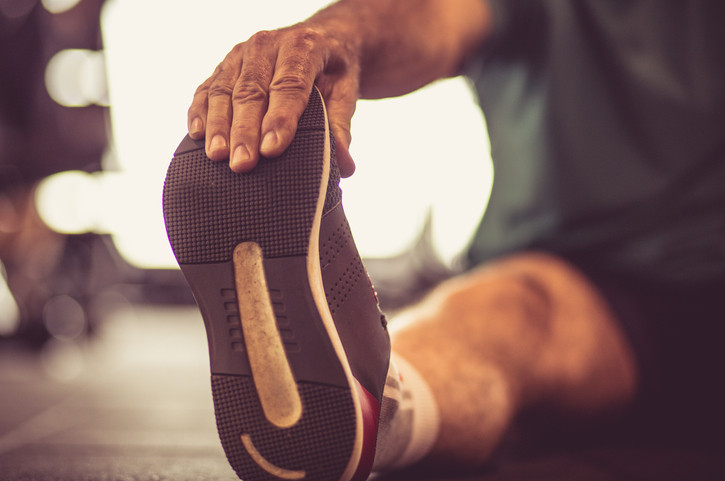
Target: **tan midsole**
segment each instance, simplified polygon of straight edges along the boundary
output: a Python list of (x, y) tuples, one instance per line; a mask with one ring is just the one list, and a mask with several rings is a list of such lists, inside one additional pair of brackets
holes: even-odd
[(261, 246), (253, 242), (244, 242), (236, 246), (233, 256), (237, 300), (245, 343), (254, 382), (265, 416), (270, 423), (281, 428), (287, 428), (296, 424), (302, 416), (302, 403), (293, 374), (286, 355), (269, 296), (264, 270)]

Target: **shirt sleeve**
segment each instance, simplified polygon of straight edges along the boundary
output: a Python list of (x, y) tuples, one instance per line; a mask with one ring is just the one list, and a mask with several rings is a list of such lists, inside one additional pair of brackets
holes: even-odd
[(481, 0), (489, 4), (492, 20), (491, 33), (486, 39), (464, 64), (462, 71), (464, 75), (475, 78), (488, 58), (500, 55), (515, 55), (517, 51), (527, 48), (527, 38), (531, 38), (535, 31), (541, 28), (542, 21), (546, 16), (546, 11), (540, 0)]

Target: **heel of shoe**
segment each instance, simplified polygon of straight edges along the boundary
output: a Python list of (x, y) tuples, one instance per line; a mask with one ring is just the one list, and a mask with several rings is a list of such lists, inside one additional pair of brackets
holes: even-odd
[(311, 383), (299, 383), (298, 388), (303, 406), (303, 415), (297, 424), (288, 428), (278, 428), (266, 419), (252, 379), (248, 377), (224, 375), (212, 375), (212, 388), (218, 429), (224, 450), (235, 472), (246, 481), (269, 481), (277, 479), (323, 481), (340, 481), (348, 470), (356, 442), (357, 433), (355, 409), (351, 390)]

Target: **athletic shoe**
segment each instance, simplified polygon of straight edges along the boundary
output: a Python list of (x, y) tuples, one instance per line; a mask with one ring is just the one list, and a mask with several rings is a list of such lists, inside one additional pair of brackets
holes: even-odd
[(339, 176), (326, 111), (318, 90), (314, 89), (291, 146), (278, 158), (262, 159), (252, 172), (238, 175), (230, 170), (227, 162), (213, 162), (204, 154), (204, 143), (184, 138), (168, 170), (164, 190), (164, 214), (171, 246), (201, 310), (208, 335), (214, 404), (220, 437), (229, 462), (243, 481), (281, 480), (344, 481), (366, 479), (372, 466), (382, 393), (388, 368), (390, 348), (385, 320), (352, 238), (340, 201)]

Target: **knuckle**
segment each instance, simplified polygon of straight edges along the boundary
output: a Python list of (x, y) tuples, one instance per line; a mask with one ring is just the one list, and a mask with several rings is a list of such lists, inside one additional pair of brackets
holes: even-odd
[(307, 26), (301, 27), (295, 30), (292, 40), (293, 45), (298, 48), (307, 50), (311, 50), (317, 46), (322, 41), (323, 37), (321, 33), (314, 28)]
[(206, 86), (206, 90), (213, 95), (230, 93), (232, 89), (233, 85), (229, 75), (226, 75), (224, 70), (221, 70)]
[(210, 78), (207, 82), (216, 83), (220, 81), (225, 82), (229, 82), (229, 79), (233, 78), (239, 70), (243, 53), (244, 43), (235, 45), (232, 49), (219, 64), (218, 64)]
[(245, 47), (245, 42), (243, 42), (235, 45), (231, 50), (227, 56), (227, 58), (235, 58), (241, 55), (242, 54)]
[(276, 35), (275, 32), (269, 31), (263, 30), (265, 31), (260, 31), (251, 36), (245, 43), (245, 47), (252, 49), (257, 49), (267, 47), (274, 43)]
[(231, 65), (237, 65), (240, 61), (244, 54), (245, 44), (244, 42), (235, 45), (225, 56), (221, 63), (217, 67), (214, 73), (214, 77), (228, 70)]
[(276, 93), (294, 93), (302, 94), (307, 93), (307, 84), (305, 72), (303, 67), (299, 67), (290, 72), (276, 77), (270, 86), (270, 91)]
[(260, 78), (251, 78), (237, 82), (233, 91), (232, 100), (235, 103), (262, 102), (266, 101), (267, 97), (267, 91)]
[(209, 88), (210, 81), (208, 80), (196, 87), (196, 89), (194, 94), (194, 98), (200, 95), (206, 94)]
[(229, 97), (233, 94), (233, 89), (226, 84), (220, 83), (215, 83), (210, 87), (208, 91), (208, 95), (210, 98)]

